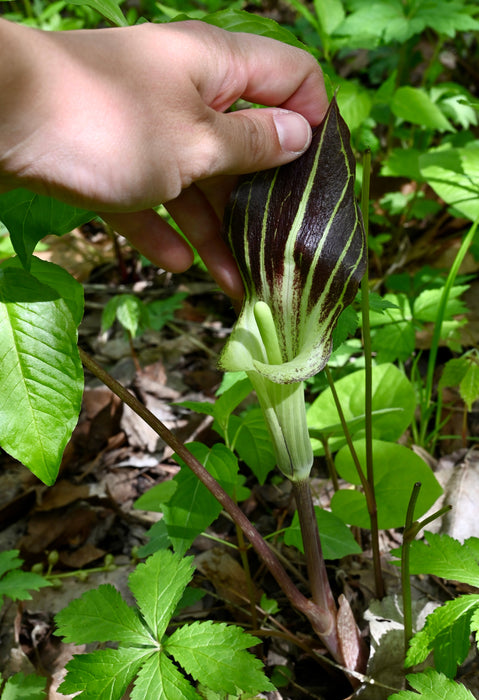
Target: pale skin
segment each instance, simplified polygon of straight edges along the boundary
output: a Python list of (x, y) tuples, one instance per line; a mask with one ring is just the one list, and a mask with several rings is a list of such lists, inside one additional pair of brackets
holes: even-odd
[[(0, 193), (20, 186), (95, 211), (156, 265), (173, 272), (185, 271), (193, 262), (191, 247), (151, 208), (162, 203), (199, 253), (215, 280), (233, 299), (242, 297), (242, 282), (232, 255), (219, 235), (224, 208), (238, 175), (280, 165), (297, 158), (310, 144), (312, 126), (319, 124), (328, 106), (321, 71), (316, 61), (306, 52), (263, 37), (225, 31), (201, 22), (190, 22), (68, 32), (44, 32), (0, 20)], [(270, 107), (224, 113), (239, 97)]]

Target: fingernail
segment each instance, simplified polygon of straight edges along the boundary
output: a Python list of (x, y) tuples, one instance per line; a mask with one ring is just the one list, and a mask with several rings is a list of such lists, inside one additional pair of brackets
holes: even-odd
[(302, 153), (309, 147), (311, 140), (311, 128), (306, 119), (297, 113), (289, 111), (278, 111), (273, 116), (273, 118), (279, 141), (283, 151), (298, 154)]

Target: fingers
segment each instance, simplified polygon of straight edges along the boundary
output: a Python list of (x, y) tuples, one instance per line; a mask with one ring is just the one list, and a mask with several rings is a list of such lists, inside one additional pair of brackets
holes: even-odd
[(117, 233), (123, 236), (141, 253), (157, 266), (172, 272), (183, 272), (191, 266), (194, 258), (192, 250), (186, 241), (153, 210), (145, 210), (140, 212), (116, 214), (108, 213), (98, 213)]

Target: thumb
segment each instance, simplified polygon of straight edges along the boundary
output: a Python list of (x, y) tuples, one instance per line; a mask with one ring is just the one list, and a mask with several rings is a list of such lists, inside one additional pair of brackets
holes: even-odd
[(308, 148), (311, 142), (312, 132), (308, 121), (300, 114), (292, 111), (276, 108), (242, 110), (226, 114), (218, 113), (215, 122), (215, 138), (219, 155), (215, 163), (216, 172), (211, 174), (229, 173), (240, 174), (276, 167), (294, 160)]

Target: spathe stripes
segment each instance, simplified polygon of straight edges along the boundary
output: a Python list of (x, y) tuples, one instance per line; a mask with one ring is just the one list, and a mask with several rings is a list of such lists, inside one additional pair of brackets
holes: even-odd
[[(311, 145), (307, 152), (293, 163), (242, 178), (231, 198), (224, 218), (224, 235), (235, 256), (244, 282), (246, 293), (243, 308), (220, 360), (223, 369), (255, 371), (277, 383), (300, 381), (320, 371), (327, 361), (332, 348), (332, 333), (339, 314), (353, 299), (366, 266), (366, 244), (361, 215), (354, 193), (355, 163), (351, 149), (349, 132), (334, 98), (323, 121), (315, 130)], [(282, 364), (269, 364), (254, 319), (254, 304), (261, 299), (271, 308), (283, 360)]]

